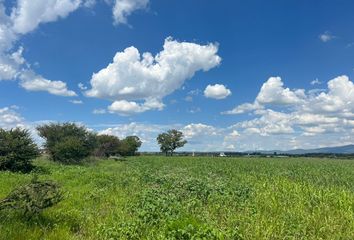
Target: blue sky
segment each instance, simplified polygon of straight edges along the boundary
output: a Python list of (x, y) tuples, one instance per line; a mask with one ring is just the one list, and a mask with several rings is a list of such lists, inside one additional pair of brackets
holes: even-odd
[(207, 151), (310, 148), (354, 143), (354, 85), (352, 81), (354, 70), (354, 1), (246, 1), (186, 0), (174, 1), (152, 0), (0, 0), (0, 127), (7, 128), (22, 126), (33, 130), (38, 124), (51, 121), (72, 121), (84, 124), (89, 128), (102, 133), (114, 134), (120, 137), (133, 134), (140, 136), (144, 142), (142, 150), (158, 150), (155, 139), (159, 132), (175, 127), (184, 132), (188, 142), (184, 150)]

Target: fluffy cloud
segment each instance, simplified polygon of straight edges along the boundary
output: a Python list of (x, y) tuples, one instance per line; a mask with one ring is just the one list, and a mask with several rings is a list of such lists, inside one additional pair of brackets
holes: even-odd
[(18, 108), (17, 106), (12, 106), (8, 107), (0, 108), (0, 128), (6, 128), (4, 129), (12, 128), (20, 126), (22, 126), (23, 120), (22, 116), (17, 112)]
[[(19, 41), (23, 35), (33, 31), (41, 24), (56, 21), (61, 18), (67, 17), (68, 15), (81, 7), (94, 7), (96, 0), (17, 0), (16, 5), (12, 8), (10, 16), (6, 14), (6, 10), (2, 1), (0, 1), (0, 80), (12, 80), (23, 79), (19, 85), (30, 91), (46, 91), (52, 94), (63, 96), (75, 96), (76, 93), (66, 88), (66, 84), (61, 81), (54, 81), (44, 78), (33, 72), (26, 61), (22, 56), (23, 48), (13, 51), (14, 44)], [(141, 9), (146, 8), (148, 4), (149, 0), (116, 0), (113, 9), (115, 23), (126, 23), (129, 15), (134, 11)]]
[[(346, 143), (353, 143), (354, 139), (349, 134), (354, 130), (354, 83), (346, 76), (340, 76), (327, 82), (328, 89), (311, 91), (306, 92), (302, 90), (293, 91), (284, 87), (279, 78), (265, 83), (261, 89), (253, 104), (247, 103), (237, 106), (235, 109), (225, 112), (231, 114), (240, 114), (249, 111), (253, 113), (253, 119), (239, 122), (231, 127), (239, 132), (241, 136), (239, 140), (244, 142), (246, 136), (250, 139), (259, 139), (260, 143), (263, 137), (267, 137), (271, 138), (278, 143), (279, 148), (286, 148), (286, 146), (300, 147), (304, 148), (330, 146), (344, 144), (339, 140), (346, 135)], [(263, 139), (265, 146), (269, 143)]]
[(149, 0), (115, 0), (115, 3), (113, 9), (113, 14), (114, 22), (116, 25), (121, 24), (127, 24), (127, 17), (133, 13), (135, 11), (143, 9), (146, 9), (149, 3)]
[(264, 107), (257, 102), (253, 103), (245, 103), (238, 106), (233, 109), (228, 111), (222, 112), (222, 114), (240, 114), (256, 110), (259, 110), (263, 108)]
[(13, 29), (16, 33), (25, 34), (32, 31), (37, 28), (39, 24), (49, 22), (56, 21), (57, 19), (66, 17), (72, 12), (76, 10), (81, 4), (81, 0), (17, 0), (17, 7), (12, 11), (11, 18), (13, 22)]
[(0, 52), (2, 52), (10, 49), (11, 48), (13, 43), (16, 39), (16, 35), (13, 30), (12, 27), (12, 22), (10, 17), (6, 14), (6, 10), (1, 0), (0, 2)]
[(13, 53), (9, 52), (13, 46), (16, 39), (16, 34), (13, 32), (11, 19), (7, 14), (6, 16), (5, 8), (0, 0), (0, 80), (11, 80), (15, 77), (18, 70), (19, 64), (14, 57), (15, 52)]
[(218, 131), (214, 127), (207, 125), (199, 123), (195, 124), (191, 124), (187, 125), (180, 130), (184, 133), (184, 136), (188, 139), (192, 139), (198, 137), (204, 137), (216, 135), (218, 134)]
[(294, 90), (294, 91), (288, 88), (284, 88), (284, 84), (280, 77), (270, 77), (262, 86), (254, 102), (252, 103), (245, 103), (235, 107), (234, 109), (221, 113), (224, 114), (241, 114), (247, 112), (263, 109), (265, 105), (279, 106), (299, 104), (304, 102), (304, 98), (306, 98), (305, 93), (303, 89)]
[(255, 133), (259, 134), (263, 136), (267, 136), (273, 134), (289, 134), (295, 132), (291, 125), (289, 120), (290, 116), (288, 114), (277, 112), (269, 109), (267, 110), (260, 110), (256, 112), (261, 117), (255, 119), (241, 122), (236, 124), (234, 127), (243, 129), (249, 133)]
[(266, 104), (283, 105), (299, 103), (301, 101), (301, 97), (303, 97), (303, 91), (301, 90), (293, 91), (288, 88), (284, 88), (283, 85), (284, 85), (280, 77), (271, 77), (264, 83), (255, 101), (261, 104)]
[[(19, 39), (24, 35), (35, 30), (41, 24), (56, 21), (61, 18), (67, 17), (68, 15), (81, 7), (94, 7), (96, 0), (17, 0), (16, 4), (11, 10), (11, 14), (7, 15), (3, 1), (0, 1), (0, 80), (16, 80), (21, 76), (23, 71), (32, 71), (22, 56), (23, 47), (17, 50), (12, 49)], [(66, 91), (64, 88), (65, 83), (41, 78), (41, 81), (35, 73), (32, 81), (44, 87), (34, 87), (29, 82), (27, 73), (25, 73), (27, 81), (21, 83), (21, 86), (26, 86), (26, 90), (45, 91), (58, 95), (69, 96), (74, 96), (73, 91)], [(113, 10), (116, 23), (126, 23), (127, 17), (134, 11), (146, 7), (149, 0), (116, 0)]]
[(204, 96), (208, 98), (218, 99), (224, 99), (229, 96), (231, 95), (231, 91), (224, 86), (225, 85), (220, 84), (216, 84), (214, 85), (208, 85), (204, 91)]
[[(217, 54), (218, 48), (215, 44), (202, 45), (186, 42), (179, 42), (171, 38), (167, 38), (164, 43), (163, 50), (155, 56), (148, 52), (142, 54), (134, 47), (127, 48), (122, 52), (116, 53), (112, 63), (97, 73), (94, 73), (91, 80), (91, 89), (85, 92), (87, 96), (113, 100), (117, 101), (111, 105), (110, 110), (119, 112), (121, 108), (126, 115), (131, 109), (131, 114), (146, 111), (152, 109), (160, 109), (164, 106), (161, 102), (163, 98), (181, 87), (185, 81), (193, 77), (196, 72), (201, 70), (207, 71), (216, 66), (221, 62), (221, 58)], [(138, 100), (146, 101), (141, 104), (131, 101), (140, 101)]]
[(10, 16), (7, 15), (3, 4), (0, 0), (0, 80), (16, 80), (20, 79), (20, 85), (30, 91), (46, 91), (52, 94), (63, 96), (76, 96), (75, 92), (68, 90), (65, 83), (61, 81), (52, 81), (44, 78), (35, 73), (31, 70), (29, 65), (24, 58), (22, 54), (24, 50), (22, 46), (16, 50), (13, 49), (15, 43), (19, 40), (22, 35), (34, 30), (39, 24), (56, 20), (61, 17), (65, 17), (71, 12), (78, 8), (82, 2), (81, 0), (65, 0), (61, 1), (57, 0), (18, 0), (17, 5), (13, 8)]
[(150, 110), (162, 110), (164, 106), (164, 104), (160, 102), (155, 99), (149, 99), (144, 102), (144, 103), (140, 104), (135, 102), (123, 100), (113, 102), (108, 108), (108, 109), (111, 113), (115, 113), (119, 114), (123, 116), (127, 116), (132, 114), (141, 113)]
[(317, 95), (310, 98), (302, 107), (305, 111), (312, 112), (319, 112), (329, 114), (334, 114), (349, 117), (354, 117), (354, 83), (346, 76), (340, 76), (328, 82), (328, 92), (321, 92)]
[(21, 65), (21, 63), (17, 62), (15, 58), (14, 59), (14, 55), (15, 57), (17, 52), (13, 52), (15, 53), (9, 54), (0, 53), (0, 80), (15, 80), (19, 72), (19, 69)]
[(61, 81), (54, 81), (48, 80), (44, 78), (41, 76), (37, 75), (32, 71), (26, 71), (21, 74), (20, 78), (21, 80), (20, 85), (25, 89), (29, 91), (46, 91), (54, 95), (56, 95), (68, 97), (77, 96), (77, 94), (73, 91), (67, 89), (67, 84)]

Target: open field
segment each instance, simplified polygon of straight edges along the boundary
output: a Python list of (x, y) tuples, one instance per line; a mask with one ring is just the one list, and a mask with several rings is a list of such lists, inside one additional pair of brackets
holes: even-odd
[[(55, 164), (43, 159), (36, 160), (36, 165), (42, 167), (39, 178), (57, 181), (65, 192), (65, 199), (55, 207), (45, 210), (39, 218), (26, 220), (15, 214), (7, 212), (0, 213), (0, 239), (8, 240), (15, 239), (191, 239), (354, 239), (354, 160), (346, 160), (279, 158), (217, 158), (167, 157), (133, 157), (123, 162), (107, 160), (81, 166), (67, 166)], [(0, 198), (5, 197), (14, 187), (29, 182), (34, 174), (18, 174), (0, 171)]]

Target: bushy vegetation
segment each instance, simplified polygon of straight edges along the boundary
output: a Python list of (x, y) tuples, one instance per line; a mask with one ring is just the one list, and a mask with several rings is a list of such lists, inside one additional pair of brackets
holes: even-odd
[(94, 155), (98, 157), (103, 157), (107, 158), (111, 156), (115, 156), (119, 155), (124, 156), (132, 156), (136, 155), (137, 152), (142, 143), (138, 136), (128, 136), (120, 141), (116, 136), (108, 135), (98, 135), (96, 136), (97, 142), (97, 146), (95, 150)]
[(160, 146), (161, 153), (162, 152), (166, 154), (167, 155), (165, 156), (170, 155), (172, 156), (174, 151), (178, 148), (180, 148), (184, 146), (187, 142), (187, 141), (183, 139), (183, 134), (182, 132), (175, 129), (171, 129), (164, 133), (159, 134), (157, 138), (157, 141)]
[[(278, 239), (354, 239), (354, 161), (307, 158), (240, 158), (176, 157), (171, 158), (138, 156), (129, 158), (124, 162), (105, 160), (93, 165), (61, 165), (42, 159), (36, 160), (35, 165), (48, 170), (46, 174), (40, 175), (41, 182), (48, 179), (58, 182), (67, 194), (64, 200), (43, 212), (41, 218), (24, 222), (22, 217), (0, 212), (0, 239), (116, 239)], [(32, 174), (26, 175), (0, 171), (0, 199), (5, 198), (15, 186), (20, 186), (30, 181)]]
[(27, 172), (31, 171), (33, 167), (32, 162), (33, 159), (39, 156), (39, 152), (37, 146), (32, 139), (28, 130), (18, 128), (13, 129), (9, 130), (0, 129), (0, 170)]
[(25, 216), (30, 218), (35, 216), (45, 209), (50, 207), (56, 204), (62, 200), (62, 194), (57, 184), (53, 182), (49, 181), (38, 181), (37, 179), (33, 179), (30, 184), (25, 185), (21, 186), (14, 190), (4, 199), (0, 201), (0, 211), (5, 210), (16, 210), (22, 212)]
[(138, 136), (128, 136), (120, 142), (119, 151), (117, 152), (123, 156), (135, 156), (142, 143)]
[(88, 131), (84, 126), (80, 126), (76, 124), (72, 123), (52, 123), (37, 127), (38, 135), (44, 139), (45, 139), (45, 147), (48, 152), (53, 160), (59, 162), (67, 164), (75, 163), (79, 163), (85, 158), (92, 154), (96, 146), (96, 135)]
[(106, 135), (98, 135), (95, 133), (89, 131), (83, 126), (78, 125), (74, 123), (52, 123), (37, 127), (38, 133), (45, 141), (44, 146), (54, 161), (67, 164), (75, 164), (82, 163), (84, 159), (90, 156), (102, 157), (106, 158), (110, 156), (120, 155), (125, 156), (134, 156), (138, 150), (142, 143), (137, 136), (129, 136), (120, 141), (116, 136)]
[(108, 158), (109, 156), (113, 156), (118, 154), (120, 151), (121, 143), (118, 137), (110, 135), (97, 135), (96, 137), (97, 145), (96, 150), (95, 148), (94, 155), (97, 157), (103, 157)]

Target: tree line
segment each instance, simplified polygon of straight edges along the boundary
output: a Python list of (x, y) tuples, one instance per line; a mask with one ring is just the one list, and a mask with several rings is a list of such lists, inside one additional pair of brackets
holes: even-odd
[[(43, 147), (46, 154), (48, 154), (51, 160), (57, 162), (65, 164), (78, 164), (84, 161), (88, 157), (92, 156), (100, 158), (107, 158), (113, 156), (135, 156), (142, 143), (138, 136), (128, 136), (124, 139), (120, 139), (116, 136), (104, 134), (102, 135), (90, 131), (83, 126), (72, 123), (51, 123), (38, 126), (36, 129), (39, 136), (45, 140)], [(17, 128), (6, 130), (0, 128), (0, 170), (30, 172), (33, 168), (32, 161), (40, 155), (40, 150), (32, 138), (29, 131), (25, 129)], [(157, 141), (160, 146), (160, 150), (168, 156), (173, 154), (176, 149), (184, 146), (188, 142), (183, 139), (183, 133), (173, 129), (158, 135)]]
[[(138, 136), (129, 136), (123, 139), (110, 135), (100, 135), (88, 130), (83, 126), (72, 123), (51, 123), (37, 127), (38, 135), (45, 140), (44, 147), (45, 151), (49, 156), (52, 161), (58, 162), (64, 164), (77, 164), (83, 162), (87, 157), (92, 156), (103, 158), (120, 155), (125, 156), (130, 156), (135, 155), (142, 143)], [(16, 210), (22, 212), (26, 217), (31, 218), (41, 213), (41, 211), (58, 203), (63, 199), (63, 193), (60, 186), (56, 183), (48, 180), (38, 180), (36, 174), (29, 184), (17, 187), (6, 197), (0, 201), (0, 211)], [(34, 167), (32, 160), (40, 156), (40, 150), (32, 138), (29, 131), (25, 129), (18, 128), (7, 130), (0, 128), (0, 170), (26, 173), (32, 171)], [(184, 145), (186, 142), (183, 138), (183, 134), (176, 130), (169, 130), (168, 132), (160, 134), (157, 139), (161, 149), (167, 155), (172, 155), (175, 149)]]

